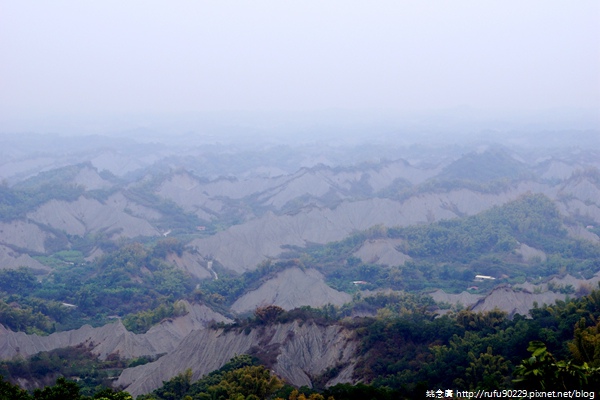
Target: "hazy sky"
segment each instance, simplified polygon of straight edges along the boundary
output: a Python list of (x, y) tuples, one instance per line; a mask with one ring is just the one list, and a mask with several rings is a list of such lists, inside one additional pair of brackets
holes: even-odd
[(0, 0), (0, 120), (71, 116), (102, 116), (150, 113), (173, 114), (226, 110), (299, 110), (362, 109), (423, 110), (467, 106), (492, 110), (532, 110), (564, 107), (600, 109), (600, 1), (586, 1), (397, 1), (259, 1), (52, 1)]

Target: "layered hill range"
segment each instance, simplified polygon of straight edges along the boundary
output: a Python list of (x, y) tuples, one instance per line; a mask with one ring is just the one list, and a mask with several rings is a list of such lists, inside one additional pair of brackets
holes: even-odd
[[(188, 315), (164, 321), (144, 334), (136, 334), (127, 331), (120, 321), (97, 328), (88, 326), (72, 331), (54, 333), (48, 336), (27, 335), (21, 332), (17, 333), (7, 330), (0, 324), (0, 359), (31, 356), (41, 351), (48, 351), (63, 347), (86, 346), (102, 360), (113, 354), (125, 359), (144, 356), (159, 359), (144, 365), (125, 369), (114, 385), (123, 387), (134, 396), (147, 393), (160, 387), (164, 382), (189, 368), (194, 371), (193, 380), (197, 379), (219, 368), (236, 355), (249, 353), (258, 356), (274, 370), (277, 375), (296, 386), (312, 386), (314, 380), (324, 375), (332, 368), (337, 368), (339, 373), (326, 379), (328, 385), (353, 381), (352, 374), (357, 361), (357, 342), (350, 330), (338, 325), (321, 326), (312, 322), (304, 323), (293, 322), (260, 327), (247, 331), (236, 329), (227, 330), (207, 328), (209, 322), (232, 322), (226, 318), (212, 311), (206, 307), (187, 303)], [(31, 381), (23, 380), (20, 384), (24, 387), (33, 388)]]
[[(599, 239), (593, 228), (600, 223), (600, 154), (594, 151), (565, 153), (537, 160), (529, 160), (503, 149), (490, 148), (468, 153), (454, 160), (446, 160), (436, 165), (412, 163), (402, 159), (347, 167), (331, 167), (320, 165), (273, 177), (255, 175), (245, 178), (228, 177), (209, 179), (189, 170), (179, 169), (162, 172), (149, 168), (138, 172), (138, 179), (128, 180), (97, 168), (90, 162), (46, 172), (12, 185), (11, 189), (26, 189), (45, 182), (76, 185), (81, 191), (67, 199), (46, 199), (19, 213), (5, 215), (0, 224), (0, 266), (7, 269), (23, 265), (42, 270), (48, 268), (31, 257), (70, 248), (78, 239), (95, 235), (108, 239), (167, 236), (182, 233), (197, 237), (187, 244), (189, 251), (171, 261), (200, 278), (214, 278), (214, 272), (206, 268), (206, 259), (213, 259), (215, 265), (236, 273), (252, 270), (262, 261), (275, 258), (288, 246), (304, 246), (310, 243), (325, 243), (342, 239), (350, 234), (376, 225), (407, 226), (472, 215), (513, 200), (526, 193), (542, 193), (554, 201), (560, 212), (570, 223), (567, 228), (572, 235), (595, 241)], [(396, 252), (394, 243), (369, 243), (358, 255), (361, 259), (378, 260), (390, 265), (403, 263), (407, 257)], [(90, 259), (102, 253), (100, 247), (84, 249)]]
[[(600, 150), (550, 152), (544, 155), (494, 146), (448, 152), (435, 163), (425, 151), (400, 153), (397, 158), (332, 166), (326, 155), (308, 156), (294, 164), (310, 164), (292, 171), (285, 159), (260, 168), (260, 159), (277, 153), (274, 149), (260, 153), (219, 154), (214, 163), (236, 162), (235, 157), (252, 157), (236, 165), (253, 165), (253, 169), (215, 178), (213, 167), (203, 172), (209, 158), (205, 153), (201, 162), (187, 154), (153, 154), (145, 163), (120, 168), (115, 164), (99, 162), (98, 153), (86, 160), (80, 153), (73, 164), (54, 169), (45, 164), (25, 165), (16, 173), (18, 156), (0, 165), (0, 171), (12, 171), (2, 189), (2, 219), (0, 223), (0, 268), (14, 268), (25, 265), (43, 274), (51, 270), (41, 256), (76, 248), (90, 260), (102, 254), (108, 243), (125, 239), (175, 237), (187, 239), (185, 250), (180, 254), (168, 254), (167, 260), (199, 279), (218, 279), (220, 274), (239, 274), (254, 270), (264, 261), (275, 260), (289, 249), (341, 240), (354, 233), (380, 225), (390, 227), (430, 224), (442, 220), (471, 216), (529, 194), (543, 194), (554, 202), (570, 235), (598, 243), (600, 220)], [(120, 323), (107, 327), (56, 333), (45, 338), (1, 330), (3, 359), (59, 347), (86, 344), (102, 357), (117, 353), (124, 357), (167, 354), (152, 363), (125, 370), (117, 382), (135, 395), (149, 392), (186, 368), (192, 368), (196, 378), (221, 366), (233, 355), (253, 351), (272, 355), (274, 371), (296, 385), (307, 385), (333, 367), (341, 372), (330, 382), (351, 381), (356, 344), (342, 326), (284, 324), (243, 332), (204, 328), (210, 320), (227, 321), (226, 317), (195, 305), (188, 305), (189, 315), (160, 324), (141, 336), (126, 332)], [(274, 304), (288, 310), (301, 306), (341, 305), (351, 300), (351, 295), (330, 288), (319, 270), (293, 267), (277, 273), (258, 287), (240, 296), (230, 308), (231, 313), (246, 313), (261, 305)], [(540, 289), (538, 294), (526, 284), (518, 292), (508, 287), (499, 287), (486, 296), (433, 293), (435, 301), (472, 305), (474, 310), (486, 310), (498, 306), (510, 313), (522, 313), (535, 302), (548, 303), (560, 297)], [(411, 259), (403, 252), (400, 239), (378, 238), (365, 240), (353, 255), (365, 262), (397, 267)], [(516, 255), (525, 261), (543, 259), (547, 254), (527, 243), (520, 243)], [(44, 196), (46, 186), (69, 189), (68, 195)], [(579, 285), (583, 280), (567, 276), (557, 284)], [(26, 200), (10, 203), (11, 198)], [(31, 171), (42, 168), (38, 175)]]

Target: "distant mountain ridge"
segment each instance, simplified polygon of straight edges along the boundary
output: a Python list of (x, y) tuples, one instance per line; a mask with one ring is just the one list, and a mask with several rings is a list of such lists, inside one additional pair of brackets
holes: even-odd
[[(162, 282), (163, 300), (174, 301), (168, 274), (187, 272), (188, 315), (165, 319), (142, 335), (129, 332), (122, 323), (54, 333), (45, 337), (2, 329), (1, 357), (25, 356), (63, 346), (89, 345), (102, 358), (116, 353), (125, 358), (168, 353), (152, 363), (124, 370), (117, 382), (135, 394), (147, 393), (187, 368), (193, 368), (195, 379), (225, 364), (237, 351), (270, 353), (273, 370), (296, 385), (310, 385), (331, 367), (339, 373), (326, 383), (352, 382), (358, 344), (343, 326), (293, 322), (243, 330), (221, 328), (205, 329), (211, 321), (229, 322), (234, 318), (245, 318), (258, 307), (273, 305), (289, 310), (305, 307), (337, 307), (385, 291), (426, 291), (448, 311), (468, 306), (479, 312), (498, 307), (511, 315), (526, 314), (535, 302), (550, 302), (585, 293), (597, 280), (597, 259), (568, 258), (580, 264), (566, 265), (563, 253), (593, 254), (600, 241), (600, 150), (568, 150), (549, 154), (520, 152), (497, 146), (485, 146), (456, 155), (456, 148), (433, 164), (420, 150), (391, 159), (336, 165), (330, 160), (341, 157), (342, 149), (329, 159), (322, 153), (269, 163), (262, 168), (257, 157), (277, 154), (276, 149), (195, 155), (193, 150), (179, 154), (152, 147), (152, 153), (127, 157), (124, 149), (106, 149), (73, 158), (74, 163), (34, 157), (29, 161), (16, 157), (0, 165), (0, 173), (10, 170), (13, 183), (0, 186), (0, 270), (29, 266), (40, 279), (50, 277), (57, 268), (70, 269), (75, 263), (61, 253), (75, 253), (78, 267), (93, 266), (88, 276), (98, 276), (102, 272), (93, 260), (130, 244), (153, 250), (138, 265), (133, 258), (114, 256), (123, 263), (112, 273), (134, 293), (136, 281)], [(490, 213), (515, 212), (517, 237), (492, 228)], [(213, 175), (218, 166), (237, 157), (248, 157), (218, 176)], [(446, 279), (453, 292), (436, 291), (432, 284)], [(352, 316), (376, 315), (377, 307), (365, 307)], [(429, 250), (439, 244), (455, 248), (443, 255)], [(532, 225), (546, 220), (553, 233)], [(151, 260), (167, 263), (172, 270), (167, 273)], [(248, 165), (253, 168), (237, 175), (228, 173)], [(526, 234), (528, 229), (538, 234), (539, 243)], [(203, 175), (198, 168), (215, 162)], [(487, 248), (489, 253), (475, 254), (478, 248)], [(166, 246), (162, 253), (154, 250), (161, 244)], [(72, 301), (94, 301), (83, 296)], [(546, 267), (549, 275), (537, 274)], [(111, 258), (100, 258), (111, 265)]]
[[(48, 200), (28, 211), (20, 221), (0, 222), (0, 245), (12, 248), (13, 257), (5, 250), (6, 267), (16, 267), (20, 261), (15, 261), (29, 252), (40, 254), (55, 250), (57, 245), (70, 248), (69, 240), (61, 234), (83, 236), (103, 231), (109, 238), (145, 236), (156, 237), (174, 229), (200, 233), (196, 228), (205, 230), (210, 236), (202, 235), (190, 243), (202, 257), (211, 256), (226, 268), (239, 272), (250, 269), (266, 258), (277, 257), (283, 245), (301, 246), (308, 242), (321, 243), (341, 239), (355, 230), (362, 230), (378, 224), (405, 226), (470, 215), (514, 199), (525, 193), (542, 193), (555, 201), (565, 217), (585, 216), (592, 223), (600, 224), (600, 185), (598, 181), (598, 159), (588, 157), (585, 164), (555, 158), (530, 167), (510, 157), (506, 150), (492, 150), (469, 154), (445, 167), (415, 167), (403, 160), (349, 168), (316, 167), (273, 178), (264, 177), (206, 180), (184, 170), (174, 171), (162, 177), (145, 176), (141, 181), (125, 184), (111, 178), (106, 180), (89, 162), (70, 167), (52, 178), (57, 184), (76, 185), (84, 190), (77, 199)], [(466, 170), (485, 170), (485, 166), (476, 166), (477, 160), (485, 160), (489, 156), (488, 163), (498, 157), (518, 169), (510, 167), (505, 174), (500, 167), (492, 178), (502, 178), (495, 186), (472, 184), (449, 181), (460, 169), (447, 175), (463, 162)], [(176, 215), (183, 225), (168, 225)], [(524, 179), (513, 174), (517, 171), (528, 171)], [(10, 207), (10, 195), (2, 200)], [(7, 195), (19, 188), (8, 188)]]

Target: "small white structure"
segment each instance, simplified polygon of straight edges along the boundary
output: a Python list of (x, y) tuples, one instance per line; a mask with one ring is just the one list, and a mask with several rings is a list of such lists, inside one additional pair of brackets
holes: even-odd
[(491, 280), (495, 280), (496, 278), (490, 276), (482, 275), (476, 275), (475, 278), (476, 281)]

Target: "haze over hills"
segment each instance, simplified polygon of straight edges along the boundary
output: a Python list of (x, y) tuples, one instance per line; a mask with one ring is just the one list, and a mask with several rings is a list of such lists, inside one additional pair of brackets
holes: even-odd
[[(0, 243), (4, 269), (24, 265), (43, 270), (48, 268), (32, 257), (72, 248), (75, 240), (101, 234), (106, 240), (188, 234), (186, 256), (178, 260), (178, 265), (200, 277), (211, 275), (203, 266), (209, 257), (220, 268), (236, 273), (254, 269), (261, 261), (277, 258), (286, 247), (338, 241), (353, 233), (377, 225), (406, 226), (474, 215), (528, 193), (541, 193), (553, 200), (566, 221), (571, 235), (597, 242), (598, 236), (589, 226), (600, 223), (599, 193), (596, 170), (600, 167), (599, 149), (550, 151), (541, 155), (540, 150), (514, 149), (492, 145), (452, 148), (446, 155), (438, 148), (432, 148), (431, 154), (441, 154), (437, 163), (424, 158), (426, 147), (396, 147), (396, 159), (367, 160), (369, 151), (359, 147), (321, 147), (320, 156), (315, 158), (312, 147), (267, 147), (264, 151), (207, 147), (190, 148), (186, 154), (176, 154), (176, 148), (130, 143), (117, 150), (99, 147), (94, 153), (79, 149), (76, 138), (68, 157), (41, 157), (36, 153), (6, 158), (0, 167), (6, 182)], [(103, 253), (99, 246), (90, 246), (83, 254), (90, 259)], [(57, 193), (41, 195), (45, 184), (55, 185)], [(227, 164), (220, 177), (215, 176), (214, 168)], [(27, 197), (21, 204), (9, 204), (14, 201)], [(48, 169), (61, 163), (66, 164), (56, 169)], [(98, 137), (109, 144), (112, 139)]]
[(591, 399), (600, 386), (600, 1), (504, 1), (500, 2), (348, 1), (175, 2), (69, 1), (60, 2), (1, 2), (0, 38), (0, 398), (27, 400), (113, 400), (246, 399), (321, 400), (457, 398), (466, 393), (547, 393), (551, 389)]
[[(113, 354), (128, 360), (143, 356), (159, 358), (139, 367), (125, 368), (116, 382), (135, 395), (147, 393), (190, 367), (195, 380), (225, 364), (236, 353), (251, 352), (270, 362), (275, 372), (297, 386), (358, 382), (363, 366), (357, 362), (357, 342), (344, 325), (299, 324), (291, 321), (268, 327), (268, 336), (255, 327), (235, 331), (213, 323), (239, 321), (261, 307), (276, 306), (291, 313), (304, 307), (344, 310), (348, 317), (381, 315), (380, 307), (365, 306), (360, 300), (407, 292), (430, 294), (437, 315), (467, 307), (475, 311), (503, 310), (511, 317), (528, 314), (535, 304), (549, 304), (574, 294), (586, 295), (600, 279), (595, 253), (600, 245), (600, 147), (537, 148), (466, 142), (452, 146), (371, 144), (346, 146), (307, 142), (296, 145), (264, 144), (169, 146), (97, 136), (88, 143), (75, 137), (46, 142), (49, 152), (9, 141), (4, 149), (6, 156), (0, 164), (0, 268), (6, 272), (26, 266), (38, 277), (40, 293), (64, 313), (53, 324), (66, 328), (44, 328), (51, 336), (39, 337), (40, 331), (16, 332), (3, 328), (3, 359), (83, 345), (102, 360)], [(67, 323), (65, 307), (76, 307), (82, 315)], [(122, 318), (125, 324), (106, 325), (108, 316)], [(24, 379), (20, 384), (33, 388), (40, 382)], [(67, 282), (75, 282), (79, 289), (69, 294)], [(112, 295), (131, 299), (118, 305)], [(330, 368), (337, 372), (323, 382)], [(49, 151), (58, 144), (63, 153)], [(80, 326), (87, 321), (97, 327)]]
[[(109, 238), (168, 235), (167, 231), (198, 234), (189, 244), (202, 258), (211, 257), (225, 268), (237, 272), (255, 268), (261, 261), (278, 256), (286, 245), (303, 246), (307, 243), (325, 243), (342, 239), (351, 233), (380, 224), (387, 226), (405, 226), (476, 214), (495, 205), (503, 204), (525, 193), (542, 193), (555, 201), (563, 216), (587, 218), (589, 224), (600, 221), (599, 191), (593, 171), (600, 167), (598, 149), (568, 151), (543, 157), (534, 153), (487, 146), (464, 151), (460, 156), (453, 150), (436, 164), (419, 162), (420, 150), (404, 149), (404, 159), (365, 162), (358, 156), (354, 165), (349, 161), (360, 149), (350, 147), (345, 152), (348, 166), (337, 167), (334, 160), (345, 150), (337, 148), (324, 151), (317, 165), (300, 167), (310, 161), (298, 151), (295, 171), (270, 157), (273, 153), (294, 154), (293, 148), (271, 148), (262, 153), (212, 152), (200, 148), (196, 157), (170, 155), (165, 159), (145, 154), (153, 163), (136, 159), (135, 152), (130, 156), (126, 146), (116, 158), (113, 150), (97, 151), (103, 155), (75, 153), (72, 157), (73, 164), (10, 184), (10, 191), (34, 190), (44, 184), (67, 185), (72, 192), (65, 198), (40, 199), (19, 213), (7, 208), (1, 227), (4, 258), (8, 257), (4, 267), (36, 264), (23, 258), (35, 253), (43, 254), (58, 250), (51, 245), (62, 240), (62, 249), (70, 247), (68, 236), (82, 237), (101, 232)], [(233, 166), (223, 172), (226, 177), (211, 177), (213, 170), (187, 169), (186, 164), (208, 164), (207, 158)], [(24, 163), (5, 159), (1, 168), (6, 180), (16, 179), (24, 172), (16, 166)], [(570, 228), (573, 233), (596, 241), (595, 234), (574, 223)], [(168, 221), (170, 213), (190, 217), (183, 227)], [(251, 168), (236, 177), (232, 169), (265, 162), (261, 168)], [(29, 174), (48, 169), (50, 164), (31, 166)], [(110, 164), (115, 171), (103, 169), (103, 164)], [(97, 162), (110, 154), (111, 160)], [(124, 167), (118, 159), (128, 159)], [(6, 246), (13, 248), (10, 256)]]

